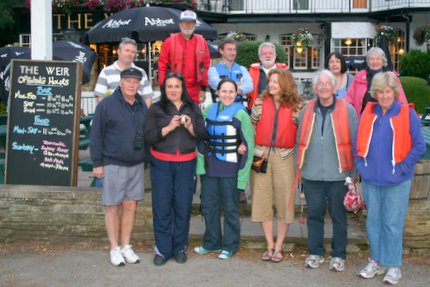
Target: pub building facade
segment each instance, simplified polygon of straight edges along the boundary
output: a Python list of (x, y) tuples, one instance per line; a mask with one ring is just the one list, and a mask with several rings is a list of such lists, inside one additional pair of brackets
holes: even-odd
[[(373, 45), (378, 29), (386, 29), (386, 34), (395, 29), (396, 38), (390, 40), (389, 48), (394, 68), (398, 71), (400, 67), (400, 60), (403, 54), (413, 49), (428, 50), (430, 46), (428, 41), (418, 46), (413, 36), (416, 29), (430, 22), (430, 0), (287, 0), (283, 1), (271, 0), (193, 0), (193, 6), (199, 17), (211, 25), (217, 30), (220, 39), (233, 32), (242, 34), (249, 40), (269, 41), (280, 44), (284, 49), (288, 66), (300, 84), (301, 80), (310, 79), (313, 72), (324, 67), (325, 58), (331, 51), (340, 51), (350, 60), (350, 69), (352, 73), (362, 65), (367, 49)], [(67, 12), (53, 11), (53, 40), (67, 39), (77, 41), (83, 41), (83, 34), (98, 22), (116, 12), (107, 12), (100, 8), (93, 11), (83, 5), (70, 8)], [(30, 42), (30, 10), (24, 5), (16, 5), (15, 11), (18, 15), (17, 26), (20, 46), (28, 46)], [(149, 55), (155, 63), (163, 41), (158, 41), (151, 43), (139, 43), (136, 64), (148, 71), (148, 61)], [(112, 63), (116, 58), (117, 44), (89, 44), (97, 53), (99, 57), (94, 79), (100, 69)], [(313, 40), (305, 45), (294, 41), (293, 34), (301, 30), (308, 30), (312, 35)], [(173, 1), (163, 5), (183, 10), (191, 7), (187, 1)], [(153, 67), (151, 78), (156, 79), (156, 67)], [(90, 87), (95, 81), (90, 81)]]

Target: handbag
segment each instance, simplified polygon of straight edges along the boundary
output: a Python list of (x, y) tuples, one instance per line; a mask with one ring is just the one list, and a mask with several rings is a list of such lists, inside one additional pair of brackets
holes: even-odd
[(254, 155), (252, 164), (251, 169), (258, 173), (265, 173), (267, 172), (267, 168), (268, 160), (265, 156), (255, 156)]
[(346, 210), (352, 212), (356, 215), (364, 206), (364, 202), (359, 190), (358, 189), (357, 184), (355, 184), (349, 176), (345, 180), (345, 185), (349, 186), (348, 187), (348, 190), (344, 198), (343, 204), (344, 204)]

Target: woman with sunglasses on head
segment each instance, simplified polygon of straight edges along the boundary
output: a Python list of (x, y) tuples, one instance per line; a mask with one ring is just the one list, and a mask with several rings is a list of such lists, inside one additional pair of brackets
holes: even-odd
[[(241, 102), (235, 102), (238, 91), (238, 87), (234, 80), (227, 78), (221, 80), (217, 87), (217, 94), (220, 100), (207, 108), (203, 113), (207, 123), (206, 127), (209, 137), (204, 148), (198, 150), (205, 156), (199, 156), (197, 174), (202, 175), (201, 180), (202, 184), (201, 205), (206, 227), (203, 240), (203, 245), (197, 247), (193, 250), (199, 254), (205, 254), (211, 252), (219, 252), (218, 259), (229, 259), (238, 251), (240, 239), (240, 210), (239, 206), (240, 192), (244, 190), (248, 181), (253, 156), (254, 144), (254, 132), (249, 116)], [(221, 228), (221, 207), (223, 207), (224, 219), (223, 228)], [(222, 229), (225, 233), (222, 238)]]
[(153, 223), (155, 239), (155, 251), (154, 264), (158, 266), (164, 265), (172, 256), (179, 263), (185, 263), (187, 259), (188, 234), (193, 195), (195, 187), (196, 151), (196, 142), (206, 137), (205, 123), (198, 105), (191, 100), (186, 89), (184, 79), (180, 73), (168, 73), (161, 88), (161, 100), (151, 106), (148, 112), (145, 127), (144, 137), (147, 143), (151, 145), (150, 151), (151, 157), (152, 202), (153, 212)]

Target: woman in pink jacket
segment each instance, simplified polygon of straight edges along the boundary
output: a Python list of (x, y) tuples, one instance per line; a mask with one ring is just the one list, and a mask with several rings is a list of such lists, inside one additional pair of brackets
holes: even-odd
[[(386, 56), (384, 52), (381, 48), (377, 47), (373, 47), (367, 52), (366, 59), (367, 67), (357, 73), (352, 83), (347, 92), (345, 98), (348, 102), (352, 104), (359, 118), (368, 101), (369, 102), (377, 102), (370, 94), (370, 88), (372, 80), (374, 75), (380, 72), (388, 71), (387, 64), (387, 60)], [(407, 100), (403, 89), (400, 81), (398, 77), (396, 77), (400, 90), (398, 101), (402, 102), (407, 104)]]

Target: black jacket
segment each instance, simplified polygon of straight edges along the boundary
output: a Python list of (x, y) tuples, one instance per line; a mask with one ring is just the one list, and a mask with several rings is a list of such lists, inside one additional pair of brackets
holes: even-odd
[[(196, 145), (197, 141), (206, 138), (207, 134), (204, 120), (199, 107), (195, 103), (185, 104), (182, 105), (179, 111), (176, 108), (174, 104), (169, 102), (167, 113), (162, 109), (160, 103), (153, 104), (149, 109), (145, 124), (144, 137), (146, 142), (150, 144), (155, 151), (171, 154), (175, 154), (179, 148), (181, 154), (191, 153), (196, 150)], [(171, 120), (174, 115), (180, 115), (185, 114), (190, 117), (194, 128), (195, 137), (188, 132), (185, 127), (180, 126), (173, 131), (169, 133), (164, 137), (161, 134), (161, 130), (170, 123)]]
[(105, 98), (97, 105), (92, 124), (90, 147), (91, 158), (93, 162), (94, 167), (104, 166), (109, 164), (113, 164), (121, 166), (133, 166), (143, 162), (145, 156), (145, 152), (144, 148), (136, 149), (135, 146), (136, 137), (142, 137), (145, 123), (145, 116), (147, 112), (146, 105), (142, 102), (141, 97), (137, 95), (135, 104), (131, 107), (124, 99), (118, 86), (113, 94)]

